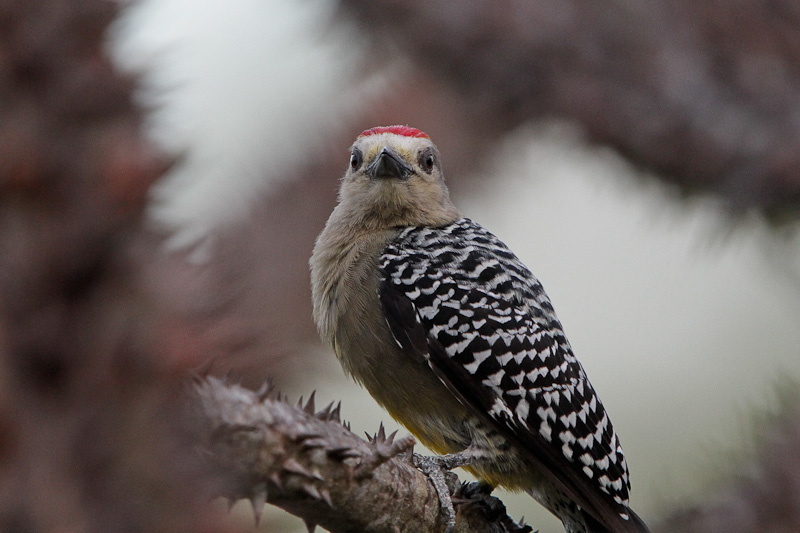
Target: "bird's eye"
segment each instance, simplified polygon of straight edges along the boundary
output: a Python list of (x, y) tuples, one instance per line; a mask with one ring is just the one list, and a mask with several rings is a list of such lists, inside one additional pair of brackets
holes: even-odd
[(357, 170), (361, 166), (363, 157), (362, 158), (362, 153), (359, 149), (354, 149), (351, 154), (350, 161), (350, 165), (352, 170)]
[(432, 152), (430, 149), (426, 149), (420, 156), (420, 167), (427, 173), (431, 173), (433, 169), (435, 160)]

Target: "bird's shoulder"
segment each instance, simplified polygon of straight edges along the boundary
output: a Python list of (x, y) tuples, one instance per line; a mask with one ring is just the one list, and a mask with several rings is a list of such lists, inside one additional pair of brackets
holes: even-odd
[[(584, 377), (582, 369), (575, 359), (551, 303), (540, 282), (506, 245), (486, 229), (466, 217), (446, 226), (438, 228), (418, 227), (405, 229), (389, 243), (380, 258), (379, 270), (384, 292), (409, 300), (415, 319), (423, 325), (430, 337), (438, 339), (450, 357), (476, 371), (476, 377), (486, 377), (497, 365), (519, 367), (529, 372), (535, 369), (543, 374), (534, 381), (538, 387), (573, 387)], [(405, 323), (409, 321), (407, 309)]]
[(468, 218), (462, 218), (444, 227), (407, 227), (388, 243), (380, 258), (380, 268), (393, 283), (405, 286), (419, 286), (427, 294), (435, 296), (435, 287), (439, 287), (443, 281), (451, 281), (464, 290), (479, 289), (509, 300), (533, 315), (546, 317), (553, 314), (553, 308), (540, 282), (518, 257), (498, 238), (484, 227)]

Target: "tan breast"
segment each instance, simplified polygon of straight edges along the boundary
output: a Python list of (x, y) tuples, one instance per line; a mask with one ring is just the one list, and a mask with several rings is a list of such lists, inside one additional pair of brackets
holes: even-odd
[(424, 359), (402, 351), (395, 342), (386, 323), (378, 295), (378, 278), (377, 261), (388, 240), (397, 236), (397, 230), (354, 237), (351, 242), (326, 242), (324, 232), (317, 244), (311, 263), (315, 318), (322, 337), (330, 344), (346, 372), (366, 388), (377, 402), (427, 446), (440, 454), (460, 451), (470, 444), (469, 432), (465, 424), (469, 413), (452, 395), (433, 373)]

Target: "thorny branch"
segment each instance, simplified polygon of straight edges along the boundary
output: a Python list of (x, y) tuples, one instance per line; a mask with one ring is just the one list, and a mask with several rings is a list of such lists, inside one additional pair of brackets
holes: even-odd
[[(363, 531), (382, 532), (443, 530), (438, 497), (433, 487), (422, 473), (413, 467), (409, 458), (415, 440), (409, 436), (395, 440), (395, 433), (387, 436), (382, 426), (375, 436), (366, 441), (356, 436), (340, 420), (340, 407), (331, 405), (315, 412), (314, 394), (304, 405), (301, 399), (295, 407), (272, 394), (267, 385), (257, 392), (210, 377), (198, 380), (195, 389), (202, 415), (207, 422), (206, 451), (213, 470), (223, 481), (223, 495), (233, 501), (243, 498), (250, 499), (258, 519), (266, 501), (302, 518), (311, 531), (318, 524), (331, 531)], [(495, 498), (458, 501), (463, 485), (456, 489), (457, 532), (516, 532), (531, 531), (529, 527), (517, 524), (506, 515), (504, 505)], [(455, 487), (457, 477), (450, 475)]]

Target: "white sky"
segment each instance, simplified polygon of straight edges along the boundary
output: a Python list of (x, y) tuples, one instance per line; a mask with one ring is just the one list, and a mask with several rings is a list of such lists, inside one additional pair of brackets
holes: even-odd
[(174, 230), (171, 246), (180, 247), (196, 243), (216, 227), (246, 216), (257, 195), (281, 180), (287, 169), (296, 167), (306, 152), (295, 149), (300, 142), (309, 151), (337, 126), (342, 116), (355, 114), (381, 86), (381, 75), (364, 80), (359, 75), (364, 45), (359, 33), (344, 23), (331, 24), (335, 5), (330, 0), (230, 0), (139, 0), (115, 26), (111, 48), (120, 65), (142, 74), (141, 101), (155, 110), (150, 116), (149, 131), (162, 147), (186, 158), (156, 190), (150, 212), (153, 219)]

